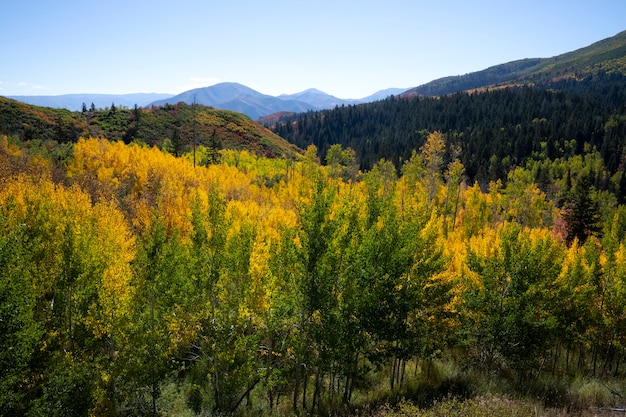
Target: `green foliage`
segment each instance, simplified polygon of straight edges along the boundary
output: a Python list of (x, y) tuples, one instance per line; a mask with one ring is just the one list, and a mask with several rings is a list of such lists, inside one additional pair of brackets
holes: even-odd
[(120, 352), (122, 360), (117, 363), (119, 367), (116, 371), (129, 388), (135, 390), (149, 386), (153, 413), (157, 413), (156, 402), (160, 394), (160, 385), (162, 380), (174, 367), (174, 359), (179, 356), (179, 351), (187, 346), (179, 346), (181, 336), (171, 338), (172, 329), (177, 328), (178, 322), (176, 314), (182, 304), (192, 293), (191, 282), (187, 279), (189, 259), (186, 249), (181, 243), (175, 230), (168, 233), (163, 222), (155, 218), (141, 240), (134, 265), (135, 288), (133, 304), (134, 310), (133, 323), (128, 330)]
[(326, 156), (326, 163), (331, 169), (331, 175), (335, 177), (340, 176), (345, 180), (356, 179), (357, 171), (356, 160), (354, 151), (350, 148), (343, 150), (340, 144), (334, 144), (328, 150)]
[[(351, 155), (338, 145), (330, 150), (330, 167), (318, 166), (310, 147), (306, 160), (266, 158), (243, 151), (221, 150), (219, 162), (195, 165), (188, 154), (177, 158), (154, 148), (97, 140), (79, 140), (67, 166), (50, 164), (55, 150), (35, 151), (15, 139), (0, 142), (0, 319), (1, 405), (10, 413), (26, 415), (156, 415), (165, 413), (234, 415), (336, 414), (377, 401), (416, 400), (421, 407), (451, 395), (456, 409), (482, 413), (470, 397), (497, 389), (540, 400), (575, 404), (574, 396), (565, 395), (573, 375), (592, 375), (603, 383), (624, 375), (622, 358), (626, 340), (626, 251), (623, 244), (624, 210), (607, 190), (597, 191), (606, 171), (601, 154), (588, 145), (581, 156), (571, 152), (576, 142), (567, 141), (568, 156), (552, 160), (540, 156), (508, 171), (506, 181), (492, 181), (487, 189), (465, 183), (460, 151), (444, 134), (422, 132), (426, 143), (403, 164), (400, 178), (394, 162), (382, 159), (361, 176), (344, 175)], [(585, 212), (559, 200), (588, 177), (595, 187), (584, 187), (593, 197), (604, 233), (566, 242), (566, 210)], [(609, 401), (597, 384), (580, 389), (580, 404)], [(141, 126), (148, 116), (137, 109)], [(114, 109), (111, 122), (126, 109)]]
[(158, 146), (177, 155), (192, 153), (194, 146), (203, 146), (209, 151), (201, 163), (214, 163), (219, 160), (219, 150), (223, 148), (240, 150), (245, 149), (254, 154), (267, 157), (281, 157), (296, 158), (300, 151), (295, 147), (265, 128), (255, 123), (245, 116), (234, 112), (217, 110), (204, 106), (190, 106), (183, 103), (150, 108), (117, 108), (114, 104), (108, 109), (94, 109), (84, 112), (73, 112), (63, 109), (56, 109), (33, 106), (0, 97), (0, 134), (16, 137), (25, 142), (36, 141), (40, 143), (75, 143), (81, 137), (105, 137), (109, 140), (140, 143)]
[(0, 400), (0, 407), (4, 415), (15, 414), (22, 414), (27, 405), (28, 395), (29, 365), (35, 356), (37, 345), (42, 334), (42, 327), (35, 317), (36, 294), (30, 285), (31, 255), (25, 227), (12, 216), (13, 204), (7, 200), (0, 208)]
[(88, 131), (87, 123), (81, 114), (62, 109), (55, 109), (29, 105), (5, 98), (0, 96), (0, 134), (19, 137), (22, 141), (38, 140), (46, 142), (55, 141), (61, 143), (76, 142), (80, 136), (86, 135)]
[(599, 75), (578, 80), (563, 80), (553, 84), (531, 87), (510, 87), (475, 93), (456, 93), (434, 98), (390, 98), (378, 102), (295, 115), (289, 120), (277, 124), (272, 128), (276, 133), (302, 148), (314, 144), (320, 152), (336, 144), (353, 149), (362, 171), (369, 170), (382, 158), (393, 162), (398, 168), (411, 157), (411, 152), (423, 146), (430, 132), (439, 131), (444, 135), (447, 145), (444, 165), (454, 159), (451, 147), (459, 147), (464, 151), (459, 155), (470, 184), (477, 180), (485, 187), (490, 181), (505, 180), (509, 169), (537, 158), (562, 158), (584, 154), (586, 145), (598, 149), (611, 176), (618, 171), (624, 151), (623, 140), (626, 125), (623, 121), (624, 111), (623, 103), (626, 92), (626, 75)]
[(600, 222), (599, 205), (593, 198), (594, 189), (587, 178), (583, 177), (578, 180), (576, 185), (566, 200), (564, 219), (566, 223), (566, 229), (567, 233), (566, 240), (570, 244), (576, 239), (582, 244), (592, 235), (596, 234), (601, 230), (599, 222)]
[(30, 407), (30, 415), (37, 416), (53, 416), (57, 417), (72, 416), (86, 416), (93, 407), (93, 401), (91, 393), (94, 388), (95, 375), (88, 363), (73, 363), (72, 358), (65, 358), (64, 362), (60, 364), (57, 368), (53, 368), (48, 376), (48, 380), (43, 389), (42, 395), (34, 400)]
[(556, 281), (559, 271), (559, 245), (548, 237), (534, 239), (525, 234), (517, 224), (505, 224), (498, 241), (491, 243), (494, 247), (487, 255), (470, 252), (468, 266), (482, 278), (476, 289), (467, 292), (467, 306), (469, 310), (465, 317), (470, 320), (466, 326), (476, 344), (486, 370), (490, 373), (493, 369), (511, 367), (521, 372), (535, 368), (546, 352), (554, 335), (555, 321), (544, 294), (549, 290), (549, 283)]

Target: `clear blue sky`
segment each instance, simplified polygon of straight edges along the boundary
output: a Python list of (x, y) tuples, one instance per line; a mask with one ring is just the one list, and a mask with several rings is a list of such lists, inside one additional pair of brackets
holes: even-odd
[(626, 0), (567, 0), (494, 1), (442, 0), (319, 0), (315, 1), (259, 0), (150, 0), (0, 0), (0, 95), (51, 95), (75, 93), (101, 93), (114, 94), (144, 92), (176, 93), (225, 81), (241, 83), (265, 94), (295, 93), (312, 87), (342, 98), (360, 98), (389, 87), (410, 88), (444, 76), (463, 74), (513, 60), (532, 57), (548, 57), (571, 51), (626, 30)]

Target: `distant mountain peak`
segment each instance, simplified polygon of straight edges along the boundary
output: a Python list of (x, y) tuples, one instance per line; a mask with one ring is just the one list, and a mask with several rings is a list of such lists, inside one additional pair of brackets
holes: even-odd
[(314, 96), (332, 96), (318, 89), (314, 88), (310, 88), (296, 93), (290, 94), (282, 94), (276, 97), (284, 100), (285, 99), (292, 99), (297, 97)]
[(305, 93), (312, 93), (328, 95), (328, 94), (318, 89), (314, 88), (310, 88), (301, 92), (300, 94)]

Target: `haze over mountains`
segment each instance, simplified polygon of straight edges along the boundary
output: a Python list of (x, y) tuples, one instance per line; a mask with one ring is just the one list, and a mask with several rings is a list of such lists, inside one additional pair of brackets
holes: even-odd
[(89, 108), (93, 102), (95, 108), (107, 108), (114, 104), (119, 107), (134, 107), (135, 104), (140, 107), (144, 107), (157, 100), (171, 97), (171, 94), (150, 93), (114, 94), (96, 94), (79, 94), (52, 95), (34, 96), (7, 96), (9, 98), (29, 104), (46, 107), (59, 108), (63, 108), (74, 111), (81, 111), (83, 103)]
[(177, 95), (161, 94), (133, 94), (119, 95), (97, 94), (74, 94), (51, 96), (11, 96), (7, 97), (29, 104), (47, 107), (64, 108), (71, 110), (81, 110), (84, 103), (89, 109), (92, 102), (96, 108), (110, 107), (113, 103), (117, 106), (132, 107), (136, 104), (140, 107), (155, 105), (174, 104), (181, 102), (210, 106), (218, 109), (235, 111), (245, 114), (254, 120), (267, 115), (278, 112), (304, 112), (310, 110), (320, 110), (333, 108), (337, 106), (362, 103), (375, 101), (399, 94), (407, 90), (402, 88), (389, 88), (360, 99), (341, 99), (312, 88), (296, 94), (284, 94), (276, 97), (264, 94), (238, 83), (226, 82), (211, 86), (189, 90)]
[(517, 84), (531, 84), (542, 83), (571, 76), (575, 73), (583, 74), (600, 70), (611, 72), (621, 67), (623, 58), (626, 54), (626, 30), (614, 36), (585, 47), (550, 58), (534, 58), (522, 59), (490, 67), (484, 70), (462, 75), (443, 77), (411, 89), (393, 88), (382, 90), (372, 95), (358, 99), (344, 99), (333, 96), (313, 88), (298, 93), (273, 96), (261, 93), (239, 83), (227, 82), (187, 91), (177, 95), (157, 94), (132, 94), (118, 95), (96, 94), (73, 94), (53, 96), (9, 96), (9, 98), (34, 105), (75, 110), (81, 110), (83, 104), (90, 108), (92, 102), (96, 108), (106, 108), (113, 104), (124, 107), (176, 104), (180, 102), (201, 104), (223, 110), (230, 110), (242, 113), (254, 120), (280, 112), (289, 112), (294, 113), (330, 109), (339, 106), (373, 102), (384, 99), (392, 95), (411, 96), (438, 96), (480, 88)]
[(172, 104), (183, 102), (190, 104), (196, 103), (213, 107), (224, 110), (236, 111), (247, 115), (254, 120), (278, 112), (304, 112), (310, 110), (319, 110), (328, 109), (343, 105), (371, 102), (404, 92), (407, 89), (397, 89), (393, 88), (380, 91), (367, 97), (359, 99), (341, 99), (325, 93), (316, 89), (309, 89), (299, 93), (289, 95), (285, 94), (276, 97), (264, 94), (238, 83), (227, 82), (208, 87), (190, 90), (175, 96), (154, 102), (153, 104), (159, 106), (167, 103)]

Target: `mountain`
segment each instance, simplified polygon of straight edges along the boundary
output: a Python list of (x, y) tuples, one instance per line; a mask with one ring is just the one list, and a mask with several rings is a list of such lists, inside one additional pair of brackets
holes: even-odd
[(606, 179), (623, 173), (626, 154), (626, 31), (616, 36), (575, 51), (547, 59), (528, 59), (511, 62), (460, 77), (446, 77), (392, 98), (343, 108), (296, 114), (282, 114), (278, 117), (263, 119), (264, 123), (281, 136), (303, 149), (314, 143), (321, 159), (333, 144), (352, 148), (362, 169), (369, 170), (381, 159), (394, 162), (398, 168), (411, 157), (413, 151), (420, 148), (430, 132), (441, 131), (448, 144), (462, 150), (460, 156), (469, 182), (478, 181), (482, 186), (499, 179), (506, 180), (507, 171), (534, 159), (567, 158), (582, 155), (596, 148), (608, 172), (594, 175), (602, 180), (596, 187), (606, 187)]
[(9, 96), (9, 98), (33, 105), (45, 107), (60, 108), (76, 111), (82, 110), (83, 103), (90, 109), (92, 102), (96, 109), (107, 108), (114, 104), (119, 107), (126, 107), (130, 108), (136, 105), (143, 107), (155, 101), (171, 97), (171, 94), (148, 93), (136, 93), (132, 94), (115, 95), (113, 94), (74, 94), (43, 96)]
[[(309, 104), (311, 108), (316, 110), (321, 109), (327, 109), (351, 102), (351, 100), (347, 100), (341, 99), (323, 92), (317, 89), (311, 88), (299, 93), (292, 94), (288, 95), (284, 94), (277, 97), (277, 98), (286, 102), (292, 101), (303, 102)], [(289, 109), (285, 109), (284, 111), (289, 111)]]
[(265, 115), (281, 111), (303, 112), (311, 109), (316, 110), (319, 108), (305, 102), (292, 99), (282, 99), (261, 93), (248, 87), (238, 83), (226, 82), (228, 83), (220, 83), (209, 87), (199, 88), (183, 92), (175, 96), (153, 102), (152, 104), (156, 106), (161, 106), (165, 104), (175, 104), (181, 102), (189, 104), (195, 103), (220, 109), (240, 112), (245, 114), (255, 120)]
[(152, 105), (158, 106), (183, 102), (190, 105), (194, 103), (224, 110), (236, 111), (245, 114), (254, 120), (279, 112), (291, 112), (295, 113), (313, 110), (331, 109), (337, 106), (361, 103), (380, 100), (392, 95), (396, 95), (406, 90), (394, 88), (383, 90), (361, 99), (342, 99), (312, 88), (296, 94), (285, 94), (275, 97), (261, 93), (239, 83), (225, 82), (208, 87), (193, 89), (176, 95), (151, 93), (143, 93), (119, 95), (103, 94), (74, 94), (47, 96), (9, 96), (9, 98), (25, 103), (38, 106), (56, 108), (63, 108), (74, 111), (81, 111), (83, 104), (90, 110), (92, 103), (95, 109), (108, 109), (112, 104), (121, 108), (146, 107)]
[(196, 103), (216, 108), (241, 112), (256, 120), (275, 113), (297, 113), (312, 110), (330, 109), (337, 106), (362, 103), (382, 99), (394, 94), (398, 94), (406, 90), (394, 88), (383, 90), (365, 98), (359, 99), (342, 99), (312, 88), (299, 93), (291, 94), (284, 94), (276, 97), (264, 94), (238, 83), (226, 82), (207, 87), (190, 90), (175, 96), (153, 102), (156, 107), (167, 103), (172, 104), (183, 102), (189, 104)]
[(390, 88), (379, 91), (367, 97), (356, 99), (342, 99), (328, 94), (316, 89), (312, 88), (296, 94), (277, 96), (283, 100), (295, 100), (305, 102), (320, 110), (325, 109), (330, 109), (336, 106), (365, 103), (381, 100), (389, 97), (393, 95), (398, 95), (408, 90), (407, 88)]
[(626, 30), (612, 37), (600, 41), (586, 47), (550, 58), (535, 58), (518, 60), (490, 67), (484, 70), (463, 75), (446, 77), (438, 79), (406, 91), (405, 96), (421, 95), (426, 96), (437, 96), (487, 87), (510, 85), (548, 83), (555, 80), (580, 77), (601, 72), (626, 74)]
[(396, 96), (401, 94), (408, 90), (407, 88), (390, 88), (381, 90), (371, 95), (357, 100), (357, 103), (367, 103), (385, 99), (391, 96)]

